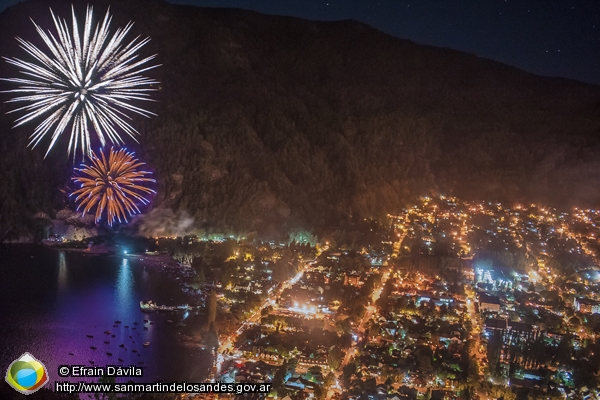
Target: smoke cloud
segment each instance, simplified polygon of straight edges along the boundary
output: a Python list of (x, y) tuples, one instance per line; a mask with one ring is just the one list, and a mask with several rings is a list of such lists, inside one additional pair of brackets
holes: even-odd
[(194, 220), (185, 210), (176, 212), (170, 209), (164, 208), (157, 208), (144, 215), (136, 216), (136, 222), (138, 229), (138, 233), (144, 236), (151, 237), (170, 237), (192, 235), (202, 236), (204, 231), (195, 228), (194, 224)]

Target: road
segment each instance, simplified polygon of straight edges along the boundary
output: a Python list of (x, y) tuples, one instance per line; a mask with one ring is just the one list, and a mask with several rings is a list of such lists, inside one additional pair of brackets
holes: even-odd
[[(262, 310), (271, 305), (276, 305), (276, 299), (281, 296), (282, 292), (287, 288), (291, 287), (300, 280), (308, 264), (304, 263), (299, 271), (296, 275), (280, 285), (278, 289), (273, 291), (255, 312), (243, 322), (239, 328), (224, 341), (220, 345), (215, 359), (217, 376), (221, 371), (221, 366), (225, 358), (224, 352), (233, 350), (238, 337), (248, 328), (260, 321)], [(214, 374), (211, 374), (210, 381), (214, 380)]]
[(348, 364), (352, 356), (356, 354), (358, 344), (364, 337), (366, 324), (371, 318), (373, 314), (377, 311), (377, 307), (375, 305), (376, 301), (380, 298), (381, 293), (390, 275), (390, 271), (386, 271), (383, 275), (380, 283), (377, 288), (374, 288), (371, 298), (371, 304), (366, 309), (364, 316), (356, 328), (355, 332), (357, 332), (357, 340), (353, 341), (352, 346), (348, 349), (339, 369), (336, 372), (336, 378), (339, 380), (343, 367)]
[(483, 328), (480, 323), (480, 318), (475, 309), (475, 303), (476, 301), (474, 292), (471, 292), (467, 298), (467, 309), (472, 325), (472, 331), (470, 332), (475, 342), (475, 351), (470, 355), (478, 360), (481, 370), (485, 367), (484, 363), (485, 355), (479, 351), (481, 344), (480, 336)]
[[(479, 367), (479, 376), (481, 380), (484, 377), (483, 372), (485, 370), (486, 366), (485, 360), (487, 356), (484, 352), (480, 352), (481, 342), (480, 337), (483, 328), (480, 323), (480, 318), (475, 309), (475, 292), (470, 292), (467, 297), (467, 309), (472, 325), (472, 331), (470, 332), (475, 342), (474, 350), (470, 354), (471, 359), (477, 359)], [(489, 395), (480, 389), (477, 393), (480, 399), (489, 400)]]
[[(349, 362), (351, 358), (356, 352), (356, 347), (364, 335), (365, 324), (370, 320), (372, 315), (377, 309), (375, 305), (376, 301), (379, 299), (383, 289), (390, 275), (390, 271), (386, 270), (382, 276), (379, 286), (373, 290), (371, 297), (371, 304), (366, 309), (365, 315), (358, 325), (356, 330), (358, 338), (353, 343), (351, 347), (347, 352), (342, 362), (338, 372), (341, 372), (342, 368)], [(398, 235), (398, 241), (393, 244), (395, 257), (399, 254), (401, 244), (406, 236), (406, 232)]]

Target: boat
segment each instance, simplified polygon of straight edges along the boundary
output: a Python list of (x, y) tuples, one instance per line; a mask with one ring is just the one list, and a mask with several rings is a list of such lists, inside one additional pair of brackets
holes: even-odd
[(152, 312), (156, 311), (158, 306), (150, 300), (146, 303), (145, 303), (142, 301), (140, 301), (140, 308), (142, 312)]
[(90, 360), (89, 359), (89, 363), (93, 365), (95, 364), (94, 361)]
[(138, 322), (135, 322), (132, 324), (137, 325), (138, 325)]
[(129, 328), (129, 326), (127, 325), (125, 325), (124, 328)]
[(94, 336), (89, 334), (87, 335), (86, 336), (86, 337), (91, 338), (95, 337)]
[(148, 319), (144, 319), (144, 323), (148, 323), (150, 321)]
[(94, 350), (98, 349), (94, 346), (90, 346), (90, 349)]
[(110, 332), (112, 331), (107, 330), (103, 332), (106, 334), (109, 335), (113, 334)]
[(120, 344), (119, 347), (123, 348), (126, 346), (124, 344)]
[(122, 322), (119, 320), (115, 320), (114, 322), (115, 324), (119, 324)]
[(104, 344), (110, 344), (110, 342), (108, 341), (104, 341)]
[(132, 348), (132, 352), (137, 353), (138, 351), (139, 350), (133, 349)]
[(149, 347), (150, 343), (149, 341), (144, 343), (143, 344), (144, 347)]
[[(189, 306), (186, 304), (179, 306), (174, 306), (158, 305), (151, 300), (147, 302), (140, 301), (140, 307), (143, 312), (166, 311), (175, 311), (182, 310), (184, 311), (189, 309)], [(148, 322), (148, 320), (144, 320), (144, 322)]]
[(114, 338), (116, 337), (115, 334), (112, 334), (111, 337)]
[(122, 358), (118, 358), (118, 361), (123, 362), (123, 359)]
[(112, 353), (110, 352), (106, 352), (106, 355), (111, 356), (112, 356)]
[(73, 356), (74, 354), (75, 353), (69, 352), (69, 355)]

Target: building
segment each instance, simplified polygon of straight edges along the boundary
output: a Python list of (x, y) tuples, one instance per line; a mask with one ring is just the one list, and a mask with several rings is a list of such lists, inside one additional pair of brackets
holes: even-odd
[(498, 296), (494, 296), (483, 293), (479, 294), (479, 308), (480, 312), (488, 311), (493, 312), (500, 312), (500, 300)]
[(360, 286), (362, 284), (361, 277), (358, 275), (346, 275), (344, 279), (344, 285), (356, 286)]
[(510, 330), (513, 335), (517, 334), (523, 338), (530, 338), (534, 337), (537, 333), (537, 327), (531, 324), (520, 322), (513, 321), (509, 321), (508, 324)]
[(485, 331), (490, 334), (494, 331), (498, 330), (504, 332), (508, 329), (508, 324), (506, 319), (488, 318), (485, 322)]
[(576, 310), (583, 313), (594, 314), (600, 314), (600, 302), (591, 299), (583, 298), (577, 298), (577, 296), (574, 300), (574, 306)]
[(496, 287), (501, 287), (512, 288), (515, 279), (520, 280), (520, 274), (517, 274), (513, 271), (505, 268), (497, 267), (492, 268), (487, 266), (476, 266), (474, 268), (475, 283), (481, 283), (490, 284)]

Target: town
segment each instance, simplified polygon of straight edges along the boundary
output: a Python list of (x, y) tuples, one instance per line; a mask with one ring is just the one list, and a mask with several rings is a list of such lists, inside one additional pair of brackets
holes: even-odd
[(364, 219), (326, 239), (299, 234), (288, 243), (226, 240), (203, 240), (193, 237), (159, 239), (159, 245), (195, 272), (185, 289), (200, 295), (206, 312), (196, 316), (204, 346), (213, 351), (215, 362), (209, 377), (221, 382), (270, 382), (274, 389), (271, 395), (279, 398), (356, 399), (532, 399), (597, 398), (599, 394), (600, 334), (600, 269), (597, 264), (600, 211), (590, 210), (559, 211), (532, 204), (509, 206), (497, 203), (468, 203), (452, 197), (422, 197), (419, 203), (383, 221)]

